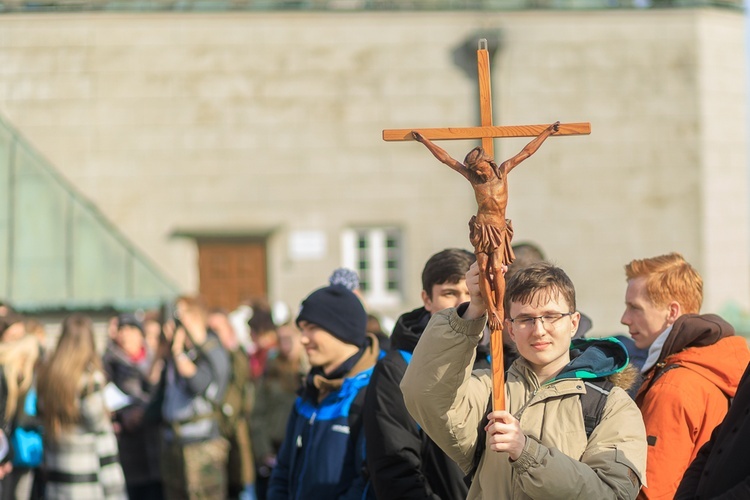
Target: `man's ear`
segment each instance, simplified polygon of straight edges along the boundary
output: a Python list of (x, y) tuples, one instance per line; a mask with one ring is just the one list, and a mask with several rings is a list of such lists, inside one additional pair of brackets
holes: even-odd
[(511, 320), (507, 318), (505, 320), (504, 318), (505, 328), (505, 332), (506, 330), (508, 335), (514, 343), (516, 342), (515, 338), (515, 334), (513, 333)]
[(424, 306), (426, 310), (432, 312), (431, 309), (433, 304), (430, 296), (426, 291), (422, 290), (421, 292), (421, 296), (423, 303)]
[(668, 324), (672, 324), (683, 314), (681, 306), (678, 302), (674, 301), (668, 304), (667, 309), (668, 313), (667, 320)]
[(573, 338), (577, 332), (578, 328), (579, 328), (581, 315), (578, 311), (575, 311), (571, 316), (571, 326), (572, 324), (571, 338)]

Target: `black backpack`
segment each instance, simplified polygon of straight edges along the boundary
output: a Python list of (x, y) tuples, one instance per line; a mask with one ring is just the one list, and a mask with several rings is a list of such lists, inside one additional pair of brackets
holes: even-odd
[[(596, 378), (598, 379), (582, 380), (586, 388), (586, 392), (580, 395), (581, 405), (586, 435), (589, 439), (593, 431), (601, 421), (602, 413), (609, 395), (614, 385), (612, 382), (605, 378)], [(486, 448), (486, 434), (485, 427), (488, 422), (487, 416), (492, 410), (492, 396), (490, 396), (484, 418), (479, 424), (477, 429), (478, 433), (477, 444), (474, 455), (472, 469), (469, 474), (465, 477), (465, 483), (470, 484), (477, 470), (481, 458)]]

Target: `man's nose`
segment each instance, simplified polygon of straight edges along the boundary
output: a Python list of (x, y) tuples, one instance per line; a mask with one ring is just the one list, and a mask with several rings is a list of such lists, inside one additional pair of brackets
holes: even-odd
[(532, 319), (534, 320), (533, 331), (537, 333), (545, 333), (546, 331), (546, 326), (543, 321), (542, 317), (536, 317)]
[(620, 321), (621, 323), (621, 324), (629, 326), (629, 321), (630, 323), (629, 316), (629, 315), (627, 311), (625, 311), (621, 317)]

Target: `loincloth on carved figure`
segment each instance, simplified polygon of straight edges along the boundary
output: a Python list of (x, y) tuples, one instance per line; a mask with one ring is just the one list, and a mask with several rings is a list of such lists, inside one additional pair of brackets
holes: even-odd
[(476, 253), (483, 253), (490, 255), (501, 249), (501, 262), (505, 265), (510, 265), (515, 258), (511, 243), (513, 235), (513, 229), (511, 220), (505, 218), (505, 225), (501, 227), (494, 225), (487, 224), (476, 221), (476, 216), (472, 216), (469, 222), (470, 234), (470, 241), (474, 248)]

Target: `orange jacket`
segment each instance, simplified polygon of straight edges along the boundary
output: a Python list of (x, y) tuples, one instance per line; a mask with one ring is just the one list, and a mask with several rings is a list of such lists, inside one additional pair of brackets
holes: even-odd
[[(648, 441), (647, 470), (647, 487), (643, 486), (638, 499), (672, 499), (684, 473), (703, 444), (708, 441), (714, 428), (722, 421), (727, 412), (730, 398), (734, 397), (740, 379), (750, 360), (750, 353), (745, 338), (737, 336), (727, 336), (710, 345), (699, 347), (690, 347), (668, 356), (653, 369), (649, 370), (636, 398), (643, 415)], [(659, 369), (674, 364), (681, 366), (664, 372)], [(655, 373), (660, 371), (664, 373), (649, 387)]]

